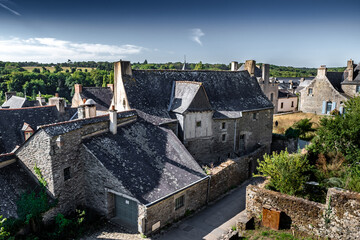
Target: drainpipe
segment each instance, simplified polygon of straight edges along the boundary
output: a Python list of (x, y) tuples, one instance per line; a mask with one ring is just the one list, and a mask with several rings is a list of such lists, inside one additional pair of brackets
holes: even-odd
[(234, 154), (236, 151), (236, 140), (237, 126), (237, 119), (235, 119), (235, 125), (234, 140)]

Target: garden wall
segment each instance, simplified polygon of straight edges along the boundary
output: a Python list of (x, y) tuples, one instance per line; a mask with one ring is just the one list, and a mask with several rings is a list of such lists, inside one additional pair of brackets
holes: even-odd
[(261, 219), (263, 208), (281, 211), (285, 217), (280, 217), (280, 225), (284, 220), (291, 224), (291, 229), (301, 234), (308, 235), (314, 235), (322, 238), (337, 239), (360, 239), (360, 193), (350, 192), (333, 188), (329, 189), (327, 195), (327, 200), (326, 204), (322, 204), (268, 190), (257, 186), (249, 185), (246, 192), (246, 209), (248, 217), (259, 221)]
[(267, 152), (266, 146), (262, 146), (253, 152), (247, 155), (234, 159), (230, 159), (225, 162), (214, 168), (210, 169), (210, 175), (211, 177), (210, 182), (209, 197), (209, 201), (213, 201), (226, 192), (232, 188), (238, 186), (247, 179), (251, 177), (256, 170), (257, 164), (257, 159), (262, 159), (263, 155)]

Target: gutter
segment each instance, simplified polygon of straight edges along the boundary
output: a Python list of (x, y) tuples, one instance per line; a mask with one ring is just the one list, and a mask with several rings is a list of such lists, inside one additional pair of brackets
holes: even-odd
[(144, 207), (150, 207), (155, 204), (162, 201), (163, 200), (172, 196), (190, 187), (206, 179), (210, 179), (210, 176), (207, 176), (203, 178), (182, 188), (178, 190), (177, 191), (164, 196), (165, 197), (163, 197), (159, 199), (154, 201), (144, 205), (146, 206)]

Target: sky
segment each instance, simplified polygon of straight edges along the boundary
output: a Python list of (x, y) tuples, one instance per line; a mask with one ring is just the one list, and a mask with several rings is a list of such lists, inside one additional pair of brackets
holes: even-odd
[(0, 0), (0, 61), (34, 61), (48, 63), (65, 62), (69, 59), (73, 61), (117, 61), (121, 59), (133, 62), (150, 62), (160, 63), (184, 61), (185, 55), (187, 62), (220, 63), (228, 64), (232, 61), (243, 62), (248, 59), (253, 59), (259, 62), (285, 66), (308, 67), (318, 67), (323, 64), (332, 67), (346, 65), (346, 60), (351, 58), (360, 63), (360, 0), (335, 1), (331, 0), (304, 0), (300, 1), (286, 0), (246, 0), (218, 0), (146, 1), (134, 0), (126, 1), (118, 0), (88, 1), (74, 0), (50, 1)]

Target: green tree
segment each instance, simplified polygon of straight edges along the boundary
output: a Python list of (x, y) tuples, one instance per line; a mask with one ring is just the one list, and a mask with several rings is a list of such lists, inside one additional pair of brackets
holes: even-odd
[(294, 124), (293, 127), (295, 129), (299, 130), (299, 135), (301, 138), (305, 138), (307, 133), (312, 132), (316, 131), (314, 130), (316, 129), (312, 128), (313, 122), (312, 124), (311, 119), (307, 118), (303, 119), (302, 119)]
[(195, 70), (203, 70), (204, 68), (203, 63), (202, 65), (202, 61), (201, 61), (197, 64), (196, 65), (194, 69)]
[(61, 64), (57, 64), (56, 66), (55, 64), (55, 68), (54, 73), (61, 72), (63, 70), (60, 65)]
[(269, 187), (278, 191), (286, 194), (295, 195), (299, 193), (303, 190), (305, 182), (309, 179), (308, 174), (305, 173), (310, 170), (310, 166), (306, 156), (298, 153), (290, 155), (287, 151), (281, 151), (279, 154), (275, 152), (271, 155), (265, 154), (263, 161), (258, 161), (260, 166), (256, 169), (259, 171), (260, 176), (270, 177), (269, 182)]

